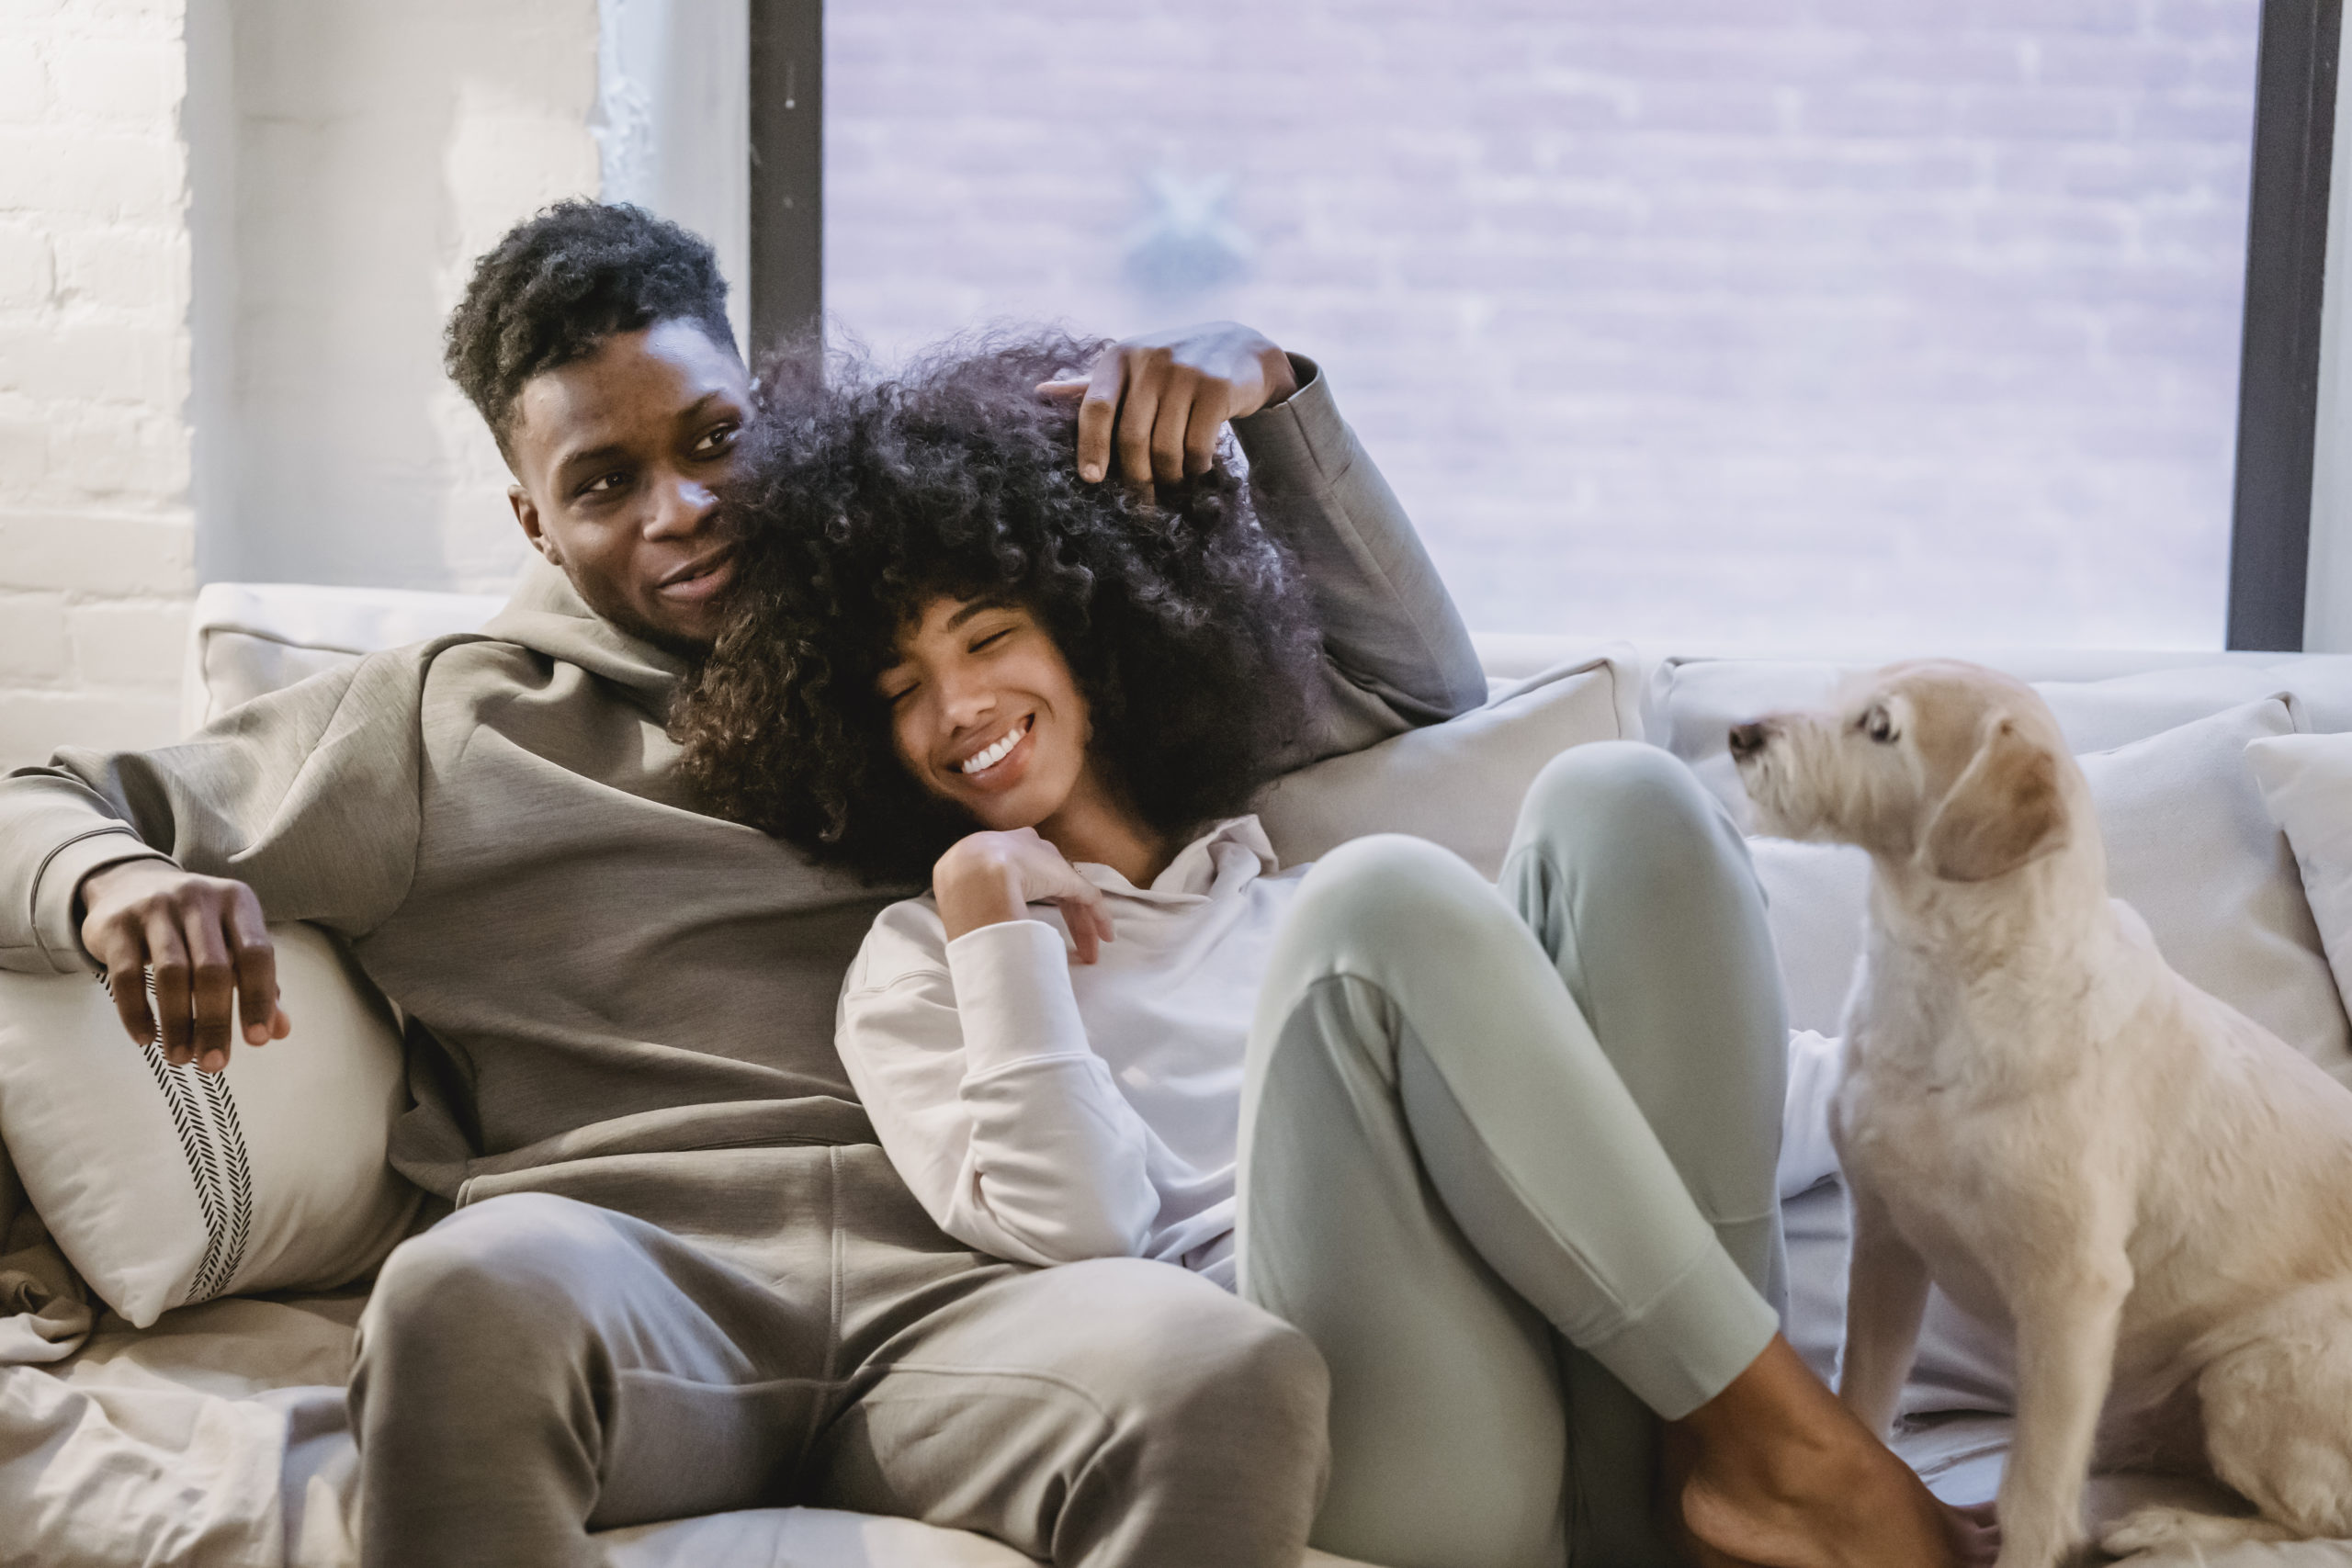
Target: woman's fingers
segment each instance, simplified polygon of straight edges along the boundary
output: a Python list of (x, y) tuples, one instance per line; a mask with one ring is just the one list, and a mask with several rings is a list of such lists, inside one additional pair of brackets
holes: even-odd
[(1078, 963), (1091, 964), (1099, 961), (1101, 944), (1114, 938), (1112, 923), (1099, 890), (1077, 878), (1084, 892), (1074, 891), (1057, 900), (1072, 941)]

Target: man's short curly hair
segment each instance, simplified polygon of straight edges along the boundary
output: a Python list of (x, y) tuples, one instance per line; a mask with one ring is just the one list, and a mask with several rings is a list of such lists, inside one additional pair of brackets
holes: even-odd
[(785, 361), (767, 368), (772, 403), (750, 447), (730, 508), (741, 550), (728, 621), (673, 713), (685, 773), (712, 807), (876, 881), (926, 882), (935, 858), (977, 823), (927, 792), (900, 762), (876, 678), (896, 660), (898, 637), (937, 597), (1000, 596), (1035, 614), (1064, 655), (1091, 711), (1090, 755), (1105, 783), (1154, 829), (1172, 838), (1241, 809), (1306, 720), (1320, 643), (1311, 602), (1295, 562), (1258, 524), (1240, 477), (1221, 458), (1206, 475), (1149, 492), (1080, 481), (1075, 470), (1076, 407), (1039, 397), (1038, 382), (1089, 364), (1102, 346), (1054, 333), (954, 343), (886, 379), (854, 358), (836, 356), (822, 386)]
[(538, 375), (587, 357), (607, 338), (673, 319), (695, 321), (730, 354), (736, 346), (725, 308), (728, 288), (710, 244), (680, 226), (630, 205), (569, 199), (551, 206), (514, 227), (478, 262), (463, 298), (450, 316), (445, 336), (445, 369), (483, 417), (509, 460), (514, 406), (524, 385)]

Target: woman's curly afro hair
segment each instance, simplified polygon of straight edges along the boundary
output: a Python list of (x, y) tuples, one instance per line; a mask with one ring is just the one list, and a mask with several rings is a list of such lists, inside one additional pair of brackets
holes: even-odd
[(886, 378), (854, 356), (835, 356), (820, 380), (806, 356), (767, 366), (768, 406), (749, 445), (729, 505), (740, 551), (728, 622), (673, 711), (685, 773), (715, 809), (876, 881), (927, 882), (933, 861), (977, 823), (925, 791), (899, 761), (876, 678), (897, 660), (898, 637), (939, 597), (998, 596), (1029, 609), (1057, 645), (1091, 709), (1090, 757), (1104, 783), (1157, 831), (1172, 838), (1241, 809), (1302, 727), (1320, 645), (1310, 603), (1294, 563), (1256, 522), (1242, 480), (1221, 457), (1205, 476), (1147, 491), (1080, 481), (1075, 469), (1076, 405), (1039, 397), (1038, 382), (1088, 365), (1102, 346), (1055, 333), (954, 342)]

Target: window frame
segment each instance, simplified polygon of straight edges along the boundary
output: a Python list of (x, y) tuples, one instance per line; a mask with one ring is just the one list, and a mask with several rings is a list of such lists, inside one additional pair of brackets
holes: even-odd
[(2304, 640), (2330, 190), (2342, 17), (2341, 0), (2263, 0), (2249, 194), (2246, 275), (2225, 646), (2232, 650), (2301, 651)]
[(809, 337), (820, 327), (822, 315), (823, 67), (823, 0), (749, 0), (750, 321), (754, 358), (786, 341)]
[[(2343, 0), (2263, 0), (2259, 26), (2225, 641), (2229, 649), (2301, 651), (2304, 639), (2331, 171)], [(750, 316), (755, 353), (792, 338), (814, 341), (823, 309), (823, 0), (750, 0)]]

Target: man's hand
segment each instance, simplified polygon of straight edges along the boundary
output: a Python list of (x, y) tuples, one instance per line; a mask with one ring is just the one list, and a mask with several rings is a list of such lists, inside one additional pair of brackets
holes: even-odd
[(1208, 471), (1223, 425), (1287, 399), (1298, 387), (1287, 355), (1266, 336), (1236, 322), (1213, 322), (1125, 340), (1106, 350), (1086, 378), (1047, 381), (1037, 389), (1048, 397), (1080, 398), (1077, 459), (1081, 479), (1090, 483), (1103, 479), (1114, 445), (1122, 475), (1134, 485), (1172, 481)]
[(934, 866), (933, 888), (949, 941), (985, 926), (1023, 919), (1030, 902), (1052, 902), (1061, 910), (1081, 964), (1096, 962), (1101, 942), (1113, 939), (1112, 920), (1103, 906), (1102, 891), (1077, 872), (1056, 847), (1030, 828), (1012, 830), (973, 832), (952, 847)]
[[(164, 1055), (175, 1066), (193, 1060), (208, 1073), (225, 1069), (231, 1050), (232, 997), (243, 1021), (244, 1040), (256, 1047), (288, 1035), (291, 1023), (278, 1004), (274, 952), (258, 899), (242, 882), (193, 874), (166, 861), (141, 859), (103, 868), (85, 879), (78, 893), (85, 911), (81, 932), (85, 947), (107, 969), (108, 984), (120, 1020), (132, 1039), (143, 1046), (160, 1036)], [(145, 981), (152, 973), (156, 1006), (150, 1010)]]

